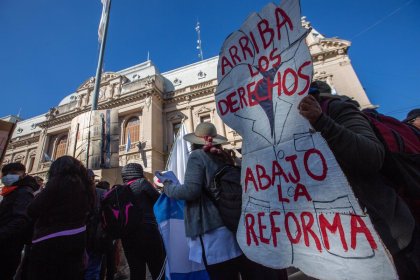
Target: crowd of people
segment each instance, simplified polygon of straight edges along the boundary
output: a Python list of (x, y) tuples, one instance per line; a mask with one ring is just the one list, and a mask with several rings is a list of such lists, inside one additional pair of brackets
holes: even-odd
[[(6, 164), (1, 171), (3, 187), (0, 194), (3, 198), (0, 205), (0, 279), (37, 279), (105, 279), (112, 280), (116, 271), (116, 255), (118, 251), (118, 242), (107, 235), (103, 228), (101, 216), (101, 202), (112, 187), (105, 181), (95, 182), (95, 174), (72, 156), (63, 156), (52, 162), (45, 185), (42, 178), (28, 175), (23, 164), (17, 163)], [(408, 203), (391, 182), (387, 181), (381, 170), (386, 154), (386, 149), (367, 119), (359, 109), (355, 101), (345, 97), (331, 96), (331, 88), (320, 82), (311, 84), (310, 94), (301, 101), (298, 108), (301, 115), (307, 119), (315, 130), (320, 132), (327, 142), (364, 209), (368, 212), (379, 235), (392, 256), (400, 279), (418, 279), (420, 275), (420, 235), (415, 211), (420, 205)], [(183, 138), (193, 144), (185, 175), (184, 184), (180, 185), (168, 173), (156, 173), (163, 186), (163, 192), (169, 197), (186, 201), (184, 214), (186, 235), (189, 241), (189, 247), (194, 252), (192, 261), (204, 263), (210, 279), (288, 279), (286, 269), (272, 269), (253, 262), (244, 255), (238, 245), (235, 234), (225, 226), (217, 208), (207, 192), (217, 171), (226, 164), (236, 165), (240, 162), (222, 148), (227, 139), (217, 134), (216, 128), (210, 123), (199, 124), (195, 131)], [(153, 279), (164, 279), (165, 259), (165, 249), (153, 211), (153, 206), (161, 194), (145, 177), (142, 166), (137, 163), (129, 163), (121, 169), (123, 185), (129, 186), (142, 213), (142, 223), (120, 239), (130, 270), (131, 279), (145, 279), (147, 266)], [(420, 136), (420, 108), (409, 113), (404, 121)], [(329, 106), (324, 106), (327, 98)]]

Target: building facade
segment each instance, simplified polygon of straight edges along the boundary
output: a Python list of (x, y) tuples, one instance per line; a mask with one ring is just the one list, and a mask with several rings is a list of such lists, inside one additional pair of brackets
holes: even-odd
[[(217, 83), (217, 69), (218, 57), (214, 57), (163, 73), (150, 60), (117, 72), (107, 72), (102, 75), (98, 109), (106, 109), (113, 108), (117, 110), (120, 127), (119, 162), (120, 166), (133, 162), (141, 163), (149, 174), (156, 170), (164, 169), (166, 161), (179, 126), (184, 122), (190, 133), (200, 122), (213, 122), (220, 134), (228, 138), (228, 148), (241, 148), (241, 138), (236, 132), (224, 124), (217, 113), (214, 99)], [(25, 120), (18, 120), (16, 128), (2, 164), (19, 161), (24, 164), (30, 174), (45, 177), (52, 160), (68, 153), (68, 145), (70, 124), (73, 118), (91, 109), (91, 101), (95, 79), (90, 78), (78, 87), (76, 91), (64, 97), (58, 105), (44, 114)], [(352, 66), (348, 53), (350, 41), (334, 38), (326, 38), (313, 28), (306, 39), (313, 59), (314, 71), (313, 80), (324, 80), (338, 93), (354, 98), (364, 108), (372, 106)], [(311, 28), (310, 23), (303, 18), (302, 23), (306, 28)], [(129, 134), (131, 145), (126, 147)]]

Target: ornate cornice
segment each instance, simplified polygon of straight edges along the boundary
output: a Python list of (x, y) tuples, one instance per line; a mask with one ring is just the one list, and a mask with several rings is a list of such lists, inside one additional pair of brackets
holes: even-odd
[(201, 114), (210, 112), (213, 110), (204, 105), (202, 105), (194, 114), (197, 116)]
[[(14, 149), (18, 147), (26, 146), (39, 142), (40, 137), (40, 133), (37, 133), (32, 136), (23, 138), (18, 138), (12, 139), (9, 145), (8, 150), (10, 149)], [(16, 140), (17, 139), (19, 140)]]
[[(121, 75), (111, 72), (106, 72), (101, 75), (101, 85), (106, 83), (113, 79), (115, 79), (121, 77), (124, 79), (124, 83), (127, 79), (127, 78)], [(80, 90), (86, 89), (93, 88), (95, 83), (95, 77), (91, 77), (83, 83), (78, 87), (77, 91), (82, 91)]]
[(205, 95), (214, 94), (216, 90), (217, 82), (216, 80), (212, 80), (206, 82), (194, 85), (187, 87), (168, 93), (167, 92), (164, 96), (164, 104), (168, 104), (185, 100), (186, 101), (190, 101), (192, 98), (201, 96)]
[[(154, 95), (160, 97), (159, 91), (158, 91), (153, 88), (151, 88), (141, 92), (136, 92), (129, 94), (125, 94), (117, 98), (108, 100), (98, 104), (98, 110), (114, 108), (119, 106), (137, 101), (147, 97), (147, 96)], [(55, 117), (48, 120), (42, 122), (37, 125), (43, 129), (50, 128), (56, 125), (71, 121), (75, 117), (85, 112), (89, 111), (92, 108), (89, 106), (85, 106), (82, 108), (78, 107), (74, 109), (63, 114), (60, 114)]]
[(168, 114), (167, 119), (169, 121), (181, 121), (179, 120), (187, 119), (187, 116), (181, 112), (179, 111), (175, 111), (175, 112)]
[(350, 42), (345, 40), (334, 38), (324, 38), (319, 40), (319, 42), (309, 45), (309, 48), (316, 50), (317, 47), (321, 50), (317, 51), (312, 51), (311, 54), (314, 62), (319, 61), (323, 61), (329, 58), (337, 56), (346, 55), (351, 44)]

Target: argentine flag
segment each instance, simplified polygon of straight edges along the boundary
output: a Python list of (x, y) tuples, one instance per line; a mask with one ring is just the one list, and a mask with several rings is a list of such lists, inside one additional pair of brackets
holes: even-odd
[[(185, 235), (184, 220), (184, 201), (177, 200), (169, 198), (163, 193), (154, 206), (154, 211), (165, 246), (167, 257), (165, 277), (168, 280), (205, 280), (209, 279), (208, 275), (203, 264), (193, 262), (189, 260), (189, 248), (187, 239)], [(190, 144), (182, 139), (187, 132), (183, 122), (180, 128), (169, 157), (166, 170), (171, 171), (176, 175), (181, 185), (184, 181), (184, 177), (190, 148)]]
[(126, 142), (125, 151), (126, 153), (130, 151), (131, 147), (131, 140), (130, 131), (128, 131), (127, 139)]

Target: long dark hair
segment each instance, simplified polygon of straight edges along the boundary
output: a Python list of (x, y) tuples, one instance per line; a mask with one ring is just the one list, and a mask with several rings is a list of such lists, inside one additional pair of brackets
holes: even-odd
[(78, 160), (70, 156), (62, 156), (54, 161), (51, 165), (48, 174), (48, 184), (52, 187), (72, 187), (76, 185), (81, 185), (85, 191), (88, 199), (89, 208), (93, 207), (94, 203), (94, 190), (88, 176), (88, 172), (84, 165)]

